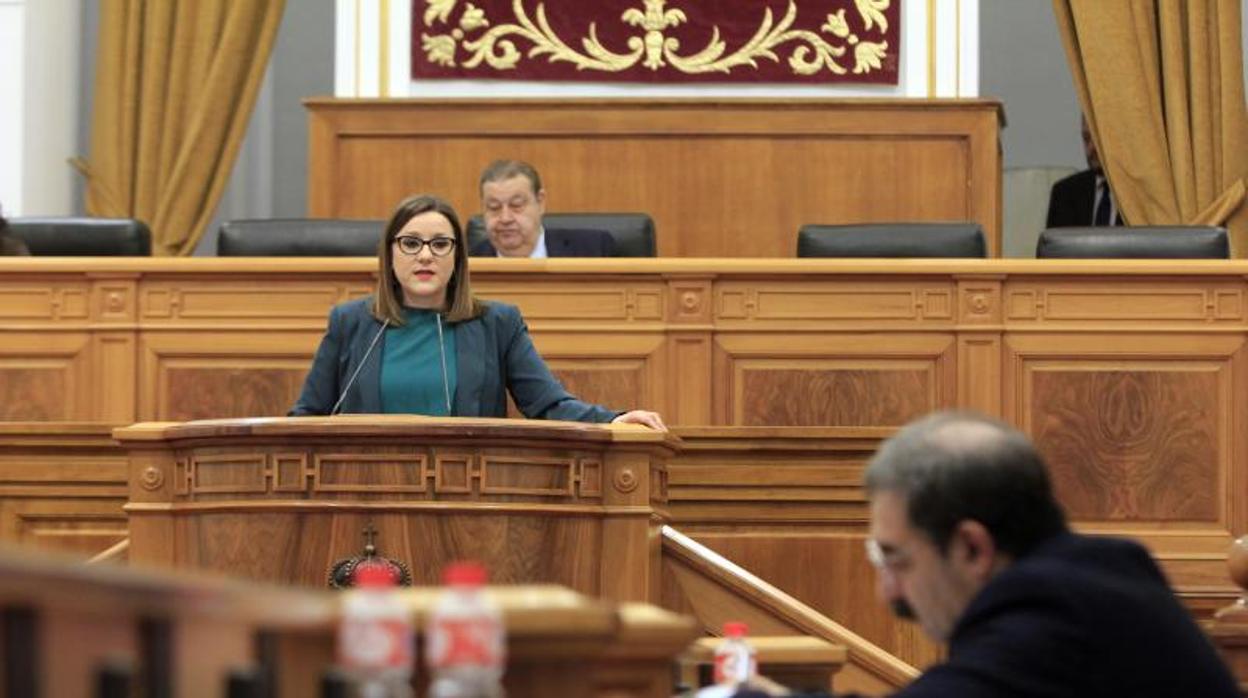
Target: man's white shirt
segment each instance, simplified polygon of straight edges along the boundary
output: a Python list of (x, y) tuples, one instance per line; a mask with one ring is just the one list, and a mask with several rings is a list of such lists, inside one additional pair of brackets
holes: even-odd
[[(545, 241), (545, 237), (544, 226), (539, 234), (538, 240), (529, 256), (529, 258), (535, 259), (548, 257), (547, 247)], [(505, 257), (496, 248), (496, 257)]]

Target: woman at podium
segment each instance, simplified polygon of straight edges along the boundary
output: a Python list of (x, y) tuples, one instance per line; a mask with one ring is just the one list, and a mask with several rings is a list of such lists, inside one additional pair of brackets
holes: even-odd
[(478, 300), (471, 292), (466, 234), (452, 206), (436, 196), (416, 195), (401, 202), (386, 225), (378, 253), (379, 279), (373, 296), (337, 305), (330, 313), (327, 332), (320, 343), (300, 395), (289, 414), (293, 416), (347, 413), (399, 413), (443, 416), (505, 417), (507, 392), (526, 417), (589, 422), (623, 422), (643, 424), (656, 429), (666, 428), (657, 413), (643, 410), (619, 412), (575, 399), (554, 377), (534, 347), (518, 308), (506, 303)]

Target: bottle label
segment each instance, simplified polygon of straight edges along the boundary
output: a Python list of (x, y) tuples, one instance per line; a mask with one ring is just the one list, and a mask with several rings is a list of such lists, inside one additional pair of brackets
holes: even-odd
[(748, 646), (743, 643), (732, 643), (732, 646), (721, 646), (714, 656), (714, 667), (713, 676), (715, 684), (731, 683), (735, 684), (747, 682), (754, 673), (754, 657)]
[(348, 668), (386, 669), (391, 668), (409, 669), (413, 663), (413, 643), (409, 625), (405, 621), (394, 619), (378, 619), (370, 621), (343, 622), (340, 632), (341, 662)]
[(500, 625), (487, 618), (441, 618), (431, 626), (428, 639), (429, 645), (427, 656), (428, 663), (434, 668), (470, 665), (489, 667), (501, 665), (503, 661), (503, 650), (502, 633)]

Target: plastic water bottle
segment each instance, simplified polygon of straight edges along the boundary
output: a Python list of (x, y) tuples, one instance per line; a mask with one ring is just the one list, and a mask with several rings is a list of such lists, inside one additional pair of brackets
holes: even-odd
[(339, 661), (356, 683), (360, 698), (408, 698), (412, 695), (411, 681), (414, 658), (413, 632), (410, 612), (398, 593), (391, 572), (379, 566), (361, 566), (355, 573), (356, 588), (346, 592), (338, 638)]
[(724, 640), (717, 647), (714, 656), (714, 683), (718, 685), (722, 684), (737, 685), (746, 683), (756, 675), (756, 651), (745, 639), (748, 629), (744, 622), (726, 622), (723, 627)]
[(501, 611), (482, 591), (487, 576), (484, 568), (477, 563), (462, 562), (450, 565), (444, 572), (445, 589), (439, 596), (431, 610), (426, 631), (425, 657), (431, 677), (428, 698), (501, 698), (504, 694), (501, 683), (506, 661), (505, 653), (506, 643)]

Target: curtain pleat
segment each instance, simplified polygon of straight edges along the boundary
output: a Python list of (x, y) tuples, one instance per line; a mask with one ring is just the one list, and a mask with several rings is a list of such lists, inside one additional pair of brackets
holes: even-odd
[(1227, 226), (1236, 256), (1248, 256), (1248, 206), (1245, 202), (1245, 179), (1248, 175), (1248, 115), (1244, 103), (1240, 0), (1054, 0), (1054, 8), (1076, 89), (1113, 193), (1125, 220), (1132, 225), (1214, 224)]
[(89, 161), (82, 166), (87, 176), (86, 208), (91, 215), (141, 218), (153, 233), (153, 255), (190, 255), (212, 216), (235, 161), (276, 36), (286, 0), (103, 0)]

